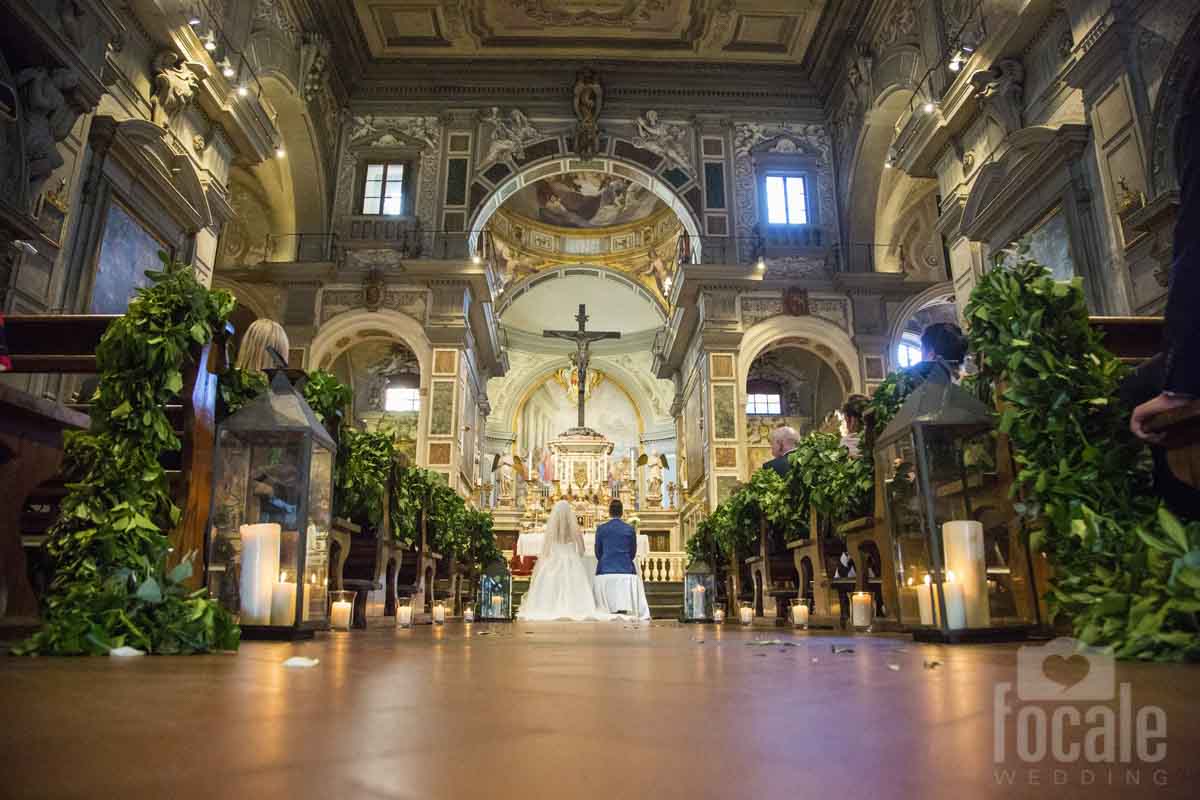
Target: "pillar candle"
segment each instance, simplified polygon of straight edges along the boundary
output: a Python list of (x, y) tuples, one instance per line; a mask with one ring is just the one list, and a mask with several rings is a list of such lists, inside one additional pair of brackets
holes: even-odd
[(278, 523), (241, 525), (240, 623), (246, 625), (266, 625), (271, 623), (272, 600), (274, 587), (279, 574), (279, 556), (281, 529)]
[(967, 622), (965, 600), (963, 588), (963, 584), (958, 581), (953, 571), (947, 571), (946, 579), (942, 585), (946, 608), (946, 617), (947, 627), (951, 629), (962, 629), (967, 627)]
[(493, 594), (491, 598), (492, 617), (498, 617), (502, 616), (503, 610), (503, 596), (498, 594)]
[(948, 521), (942, 527), (947, 569), (953, 571), (962, 589), (967, 626), (972, 627), (987, 627), (991, 625), (988, 592), (983, 529), (980, 521)]
[(751, 625), (753, 621), (754, 613), (753, 609), (749, 606), (742, 606), (739, 610), (739, 616), (741, 624), (746, 625)]
[(797, 602), (792, 607), (792, 614), (794, 627), (799, 628), (806, 628), (809, 623), (810, 610), (807, 604), (803, 602)]
[(930, 626), (934, 625), (936, 605), (934, 598), (931, 576), (927, 573), (924, 578), (924, 585), (917, 590), (919, 612), (921, 625)]
[(432, 617), (434, 624), (444, 624), (446, 616), (446, 610), (444, 604), (440, 603), (434, 604)]
[(286, 575), (282, 572), (273, 589), (271, 611), (271, 625), (290, 626), (294, 624), (295, 618), (296, 594), (296, 583), (285, 580)]
[(723, 623), (725, 619), (725, 611), (719, 608), (714, 611), (714, 621), (719, 624)]
[(695, 619), (702, 619), (706, 617), (705, 600), (705, 588), (702, 584), (694, 587), (692, 591), (693, 603), (693, 610), (692, 617)]
[(352, 602), (348, 601), (336, 601), (332, 603), (331, 616), (331, 627), (335, 629), (344, 630), (349, 630), (352, 616)]
[(410, 627), (412, 623), (412, 606), (406, 604), (397, 608), (396, 623), (399, 627)]
[(873, 611), (873, 596), (868, 592), (854, 592), (851, 597), (852, 622), (854, 627), (860, 629), (869, 629), (872, 623)]

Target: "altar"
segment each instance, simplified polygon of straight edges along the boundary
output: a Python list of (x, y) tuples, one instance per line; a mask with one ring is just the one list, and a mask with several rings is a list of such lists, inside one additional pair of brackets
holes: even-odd
[[(536, 558), (540, 556), (543, 547), (544, 535), (541, 531), (527, 531), (518, 536), (515, 553), (519, 558)], [(643, 558), (648, 557), (650, 552), (650, 541), (648, 536), (644, 534), (637, 534), (637, 558)], [(594, 557), (595, 532), (582, 533), (586, 555)]]

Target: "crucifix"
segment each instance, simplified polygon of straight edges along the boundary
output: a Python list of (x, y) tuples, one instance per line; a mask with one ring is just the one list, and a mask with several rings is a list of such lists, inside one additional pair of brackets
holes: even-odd
[(578, 313), (575, 318), (578, 323), (578, 330), (544, 330), (543, 334), (544, 338), (556, 338), (574, 342), (576, 346), (576, 365), (578, 376), (578, 428), (585, 428), (585, 395), (587, 371), (589, 359), (589, 349), (592, 342), (607, 339), (620, 339), (621, 333), (614, 331), (586, 331), (586, 323), (589, 318), (586, 314), (585, 304), (580, 304)]

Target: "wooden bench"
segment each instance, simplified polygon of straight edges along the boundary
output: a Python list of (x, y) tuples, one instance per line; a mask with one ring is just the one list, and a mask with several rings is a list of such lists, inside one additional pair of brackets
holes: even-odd
[[(174, 561), (203, 548), (211, 495), (217, 386), (216, 375), (226, 364), (226, 347), (233, 329), (227, 325), (215, 338), (213, 343), (194, 350), (191, 361), (183, 365), (184, 385), (178, 401), (166, 407), (167, 417), (182, 444), (182, 450), (164, 454), (162, 464), (167, 472), (173, 499), (182, 511), (180, 524), (170, 533)], [(15, 375), (94, 375), (97, 371), (95, 352), (107, 327), (118, 315), (16, 315), (6, 316), (6, 332)], [(23, 546), (18, 563), (4, 572), (23, 572), (26, 553), (36, 556), (58, 514), (59, 505), (67, 493), (62, 480), (53, 476), (61, 462), (61, 434), (50, 445), (57, 454), (52, 474), (43, 473), (37, 482), (13, 492), (13, 506), (19, 510), (19, 520), (0, 529), (0, 545), (17, 556), (12, 541)], [(63, 402), (42, 399), (38, 413), (42, 418), (59, 420), (63, 429), (88, 427), (88, 402)], [(26, 608), (29, 595), (18, 587), (19, 608)], [(25, 459), (18, 457), (8, 466), (20, 471)], [(195, 573), (190, 583), (199, 588), (203, 576)]]

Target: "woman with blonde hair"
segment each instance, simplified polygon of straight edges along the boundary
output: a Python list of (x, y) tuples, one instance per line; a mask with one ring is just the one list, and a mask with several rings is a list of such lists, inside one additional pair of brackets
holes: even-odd
[[(261, 372), (267, 369), (285, 366), (289, 348), (289, 339), (283, 327), (275, 321), (263, 318), (252, 323), (246, 331), (239, 348), (235, 365), (240, 369)], [(279, 364), (276, 354), (285, 361), (284, 365)]]
[(593, 591), (593, 571), (585, 557), (584, 542), (572, 506), (566, 500), (560, 500), (553, 508), (546, 524), (542, 550), (534, 569), (529, 590), (523, 598), (516, 618), (523, 621), (548, 621), (561, 620), (584, 621), (604, 621), (612, 619), (612, 615), (597, 607)]

